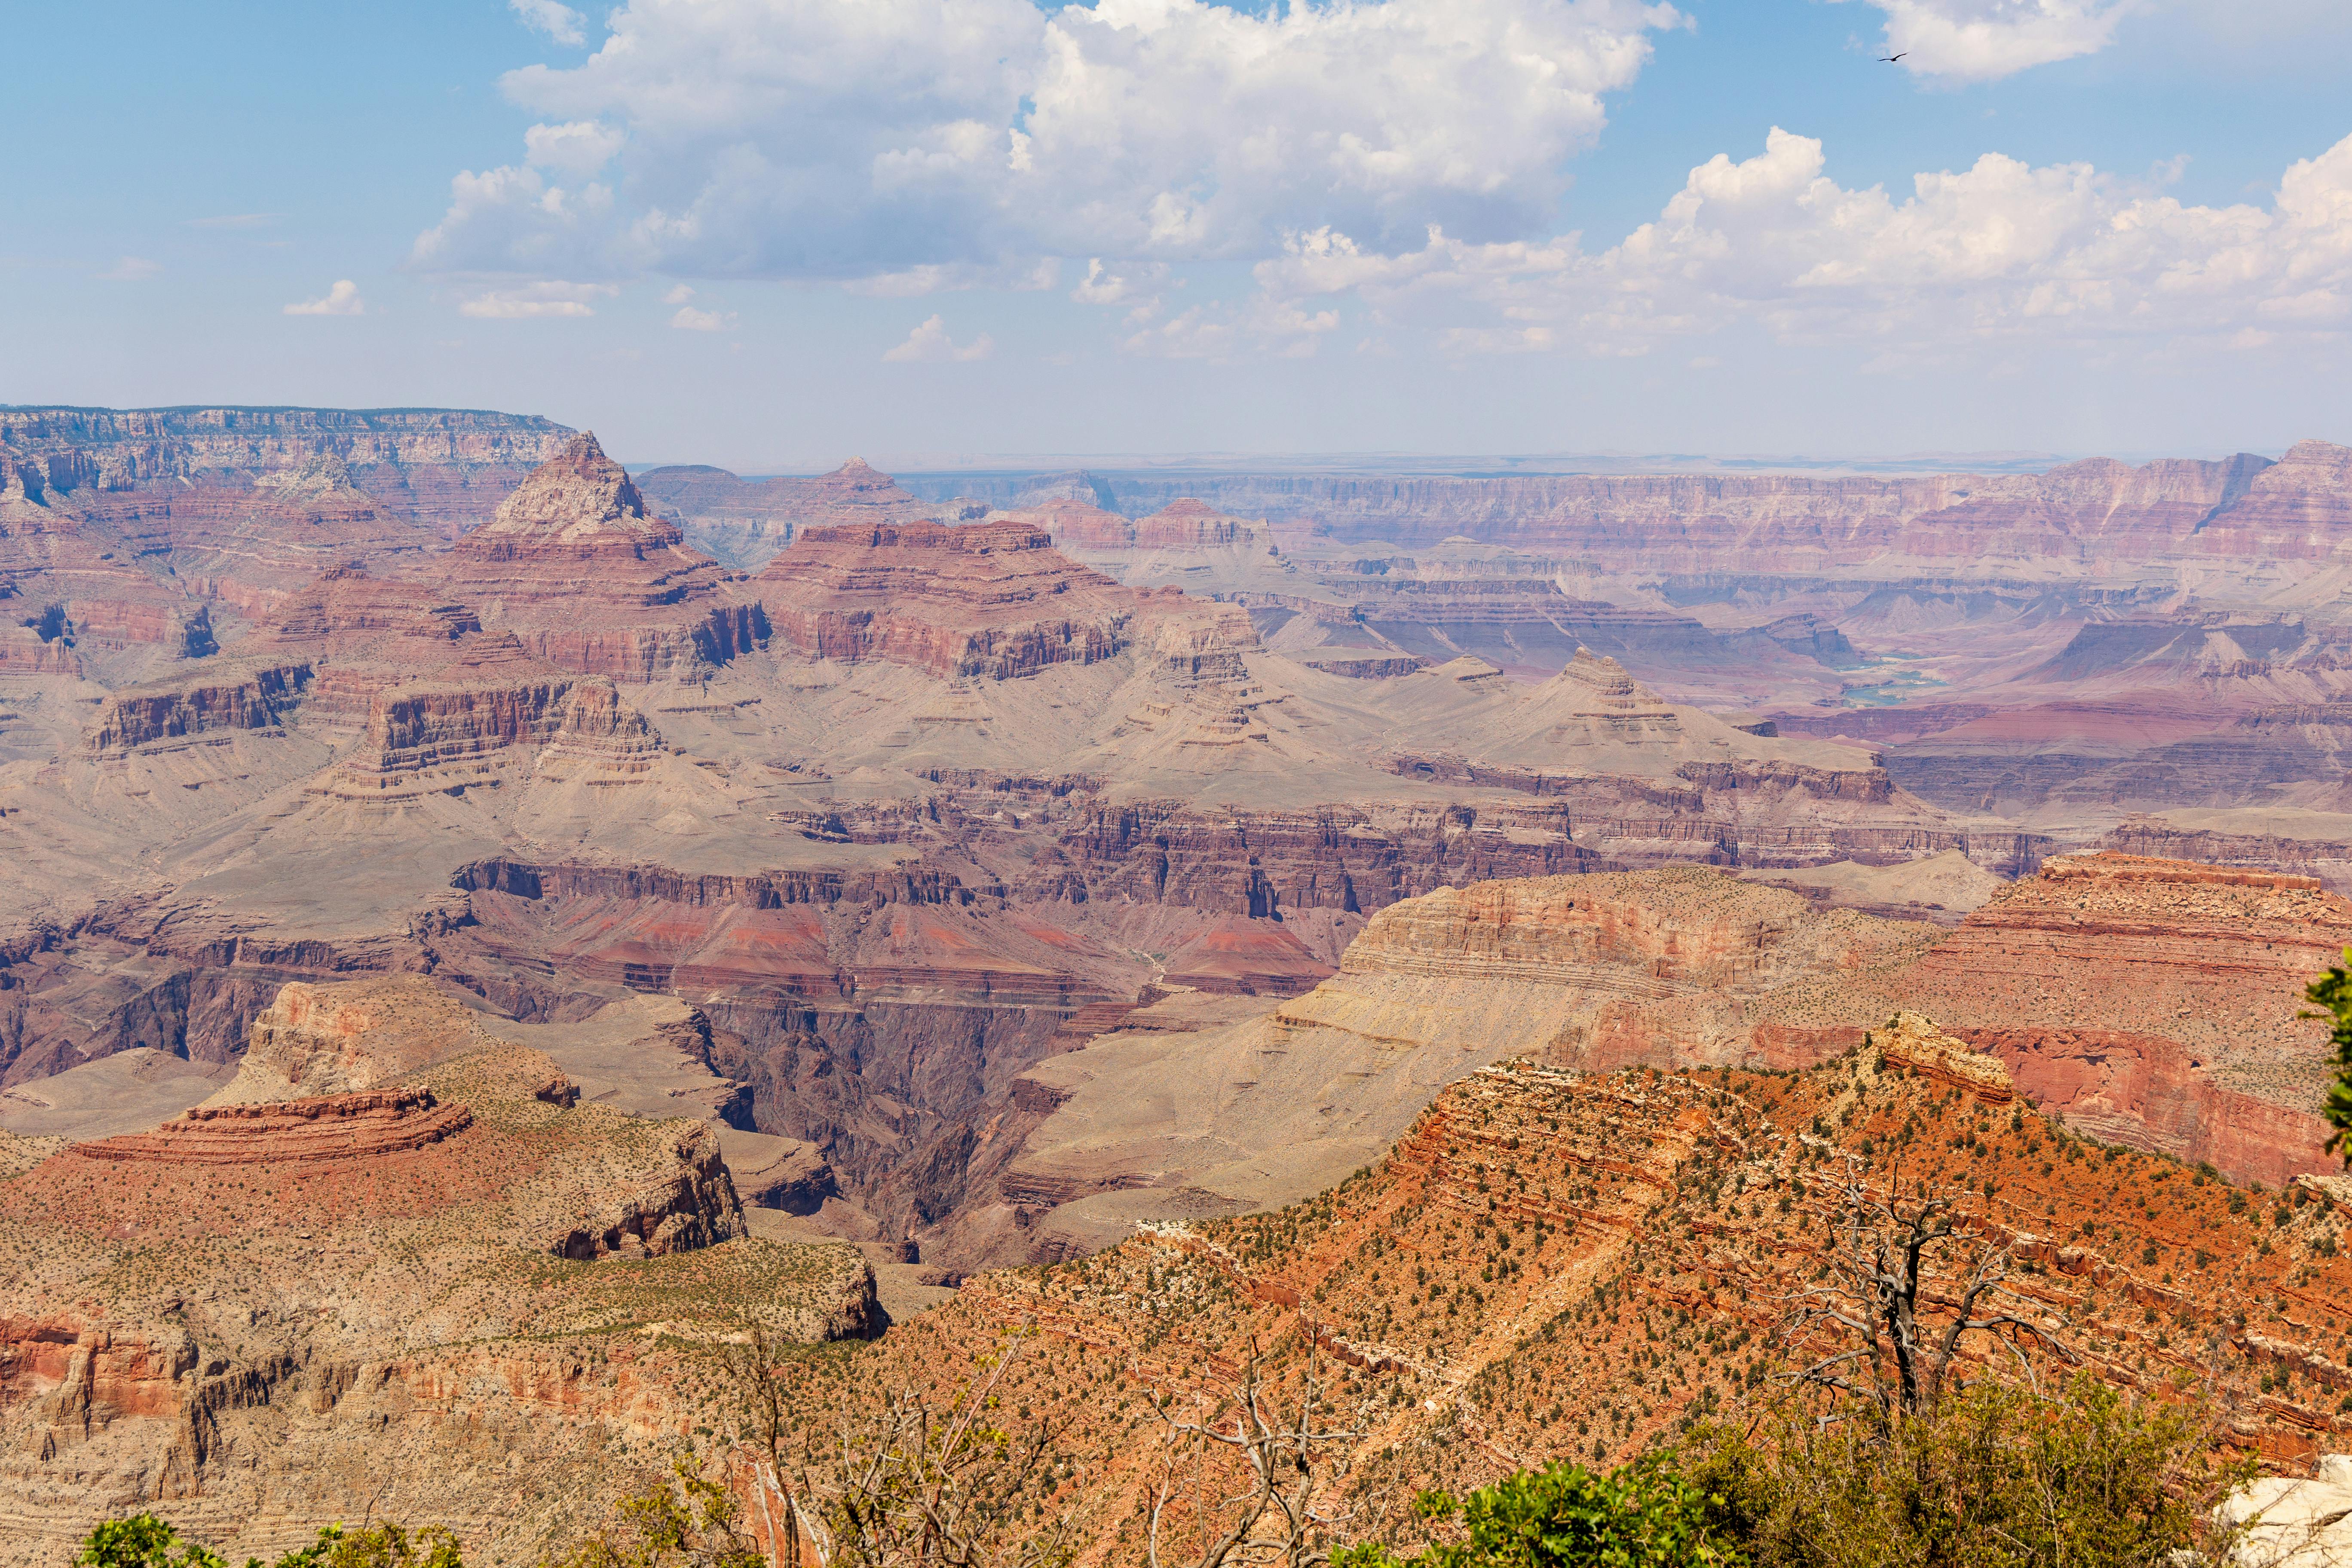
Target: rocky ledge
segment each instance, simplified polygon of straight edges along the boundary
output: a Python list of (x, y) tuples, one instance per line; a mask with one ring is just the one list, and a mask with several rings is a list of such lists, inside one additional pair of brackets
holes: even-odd
[(147, 1133), (121, 1136), (73, 1145), (73, 1155), (100, 1161), (225, 1165), (360, 1159), (421, 1149), (467, 1129), (474, 1118), (466, 1105), (438, 1103), (429, 1089), (414, 1088), (366, 1091), (290, 1101), (200, 1106)]

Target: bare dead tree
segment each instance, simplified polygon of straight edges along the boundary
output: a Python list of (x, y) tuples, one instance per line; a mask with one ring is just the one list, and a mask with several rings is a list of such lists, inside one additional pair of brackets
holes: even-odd
[[(1347, 1514), (1319, 1507), (1318, 1498), (1345, 1473), (1347, 1454), (1364, 1434), (1327, 1425), (1328, 1406), (1311, 1337), (1308, 1360), (1296, 1404), (1286, 1412), (1266, 1385), (1263, 1363), (1255, 1346), (1233, 1394), (1212, 1409), (1207, 1395), (1191, 1394), (1195, 1414), (1189, 1419), (1180, 1414), (1186, 1396), (1155, 1399), (1167, 1440), (1165, 1474), (1154, 1496), (1146, 1542), (1150, 1568), (1321, 1568), (1329, 1562), (1329, 1539)], [(1187, 1453), (1192, 1461), (1190, 1504), (1200, 1524), (1199, 1555), (1179, 1559), (1164, 1554), (1162, 1535)], [(1241, 1471), (1240, 1490), (1213, 1500), (1208, 1459), (1218, 1456), (1218, 1472)]]
[(877, 1415), (860, 1420), (845, 1413), (833, 1434), (806, 1436), (790, 1470), (802, 1521), (829, 1568), (1061, 1568), (1076, 1552), (1072, 1516), (1042, 1519), (1059, 1438), (1068, 1425), (1041, 1420), (1016, 1433), (1000, 1426), (998, 1387), (1024, 1345), (1020, 1336), (1009, 1336), (980, 1367), (984, 1375), (940, 1400), (922, 1390), (890, 1392)]
[(1898, 1177), (1884, 1196), (1869, 1190), (1857, 1161), (1849, 1156), (1838, 1199), (1827, 1278), (1794, 1292), (1780, 1333), (1790, 1343), (1802, 1343), (1824, 1330), (1857, 1342), (1788, 1375), (1792, 1383), (1841, 1392), (1875, 1405), (1885, 1426), (1937, 1403), (1968, 1334), (1989, 1334), (2032, 1376), (2022, 1342), (2033, 1342), (2069, 1363), (2079, 1360), (2032, 1302), (2008, 1287), (2014, 1241), (1996, 1238), (1983, 1221), (1963, 1210), (1954, 1191), (1902, 1195)]

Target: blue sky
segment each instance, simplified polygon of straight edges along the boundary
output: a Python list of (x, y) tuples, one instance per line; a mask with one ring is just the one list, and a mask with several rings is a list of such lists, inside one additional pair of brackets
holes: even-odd
[[(1222, 13), (1189, 0), (1114, 0), (1066, 13), (1005, 0), (651, 0), (608, 13), (478, 4), (16, 6), (0, 128), (16, 192), (0, 248), (0, 402), (225, 402), (501, 406), (593, 426), (630, 460), (708, 460), (754, 472), (830, 465), (850, 452), (907, 465), (1041, 452), (2216, 452), (2352, 436), (2352, 7), (2313, 0), (1695, 0), (1670, 9), (1620, 0), (1436, 0)], [(1890, 33), (1911, 44), (1909, 64), (1880, 64)]]

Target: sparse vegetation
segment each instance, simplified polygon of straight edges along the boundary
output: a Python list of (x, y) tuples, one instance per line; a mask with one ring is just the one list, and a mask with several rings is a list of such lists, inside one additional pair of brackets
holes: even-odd
[[(278, 1556), (270, 1568), (464, 1568), (457, 1542), (446, 1529), (434, 1527), (412, 1533), (400, 1524), (385, 1523), (350, 1531), (339, 1523), (320, 1528), (315, 1542)], [(181, 1540), (173, 1526), (150, 1511), (122, 1519), (102, 1521), (86, 1537), (75, 1560), (78, 1568), (226, 1568), (226, 1560), (210, 1549)], [(245, 1568), (262, 1568), (262, 1559), (248, 1558)]]

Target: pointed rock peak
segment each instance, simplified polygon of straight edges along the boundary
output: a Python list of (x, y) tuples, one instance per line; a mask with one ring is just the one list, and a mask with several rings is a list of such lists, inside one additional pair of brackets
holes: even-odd
[(582, 528), (614, 527), (634, 531), (650, 521), (642, 497), (624, 468), (606, 456), (592, 432), (576, 435), (554, 456), (531, 472), (500, 507), (494, 521), (480, 531), (487, 533), (510, 533), (545, 530), (570, 532)]
[(1176, 500), (1169, 503), (1155, 515), (1164, 518), (1212, 517), (1222, 516), (1215, 508), (1199, 499), (1187, 497)]
[(893, 477), (872, 467), (862, 457), (852, 457), (839, 468), (818, 481), (836, 489), (853, 492), (879, 491), (898, 494)]

